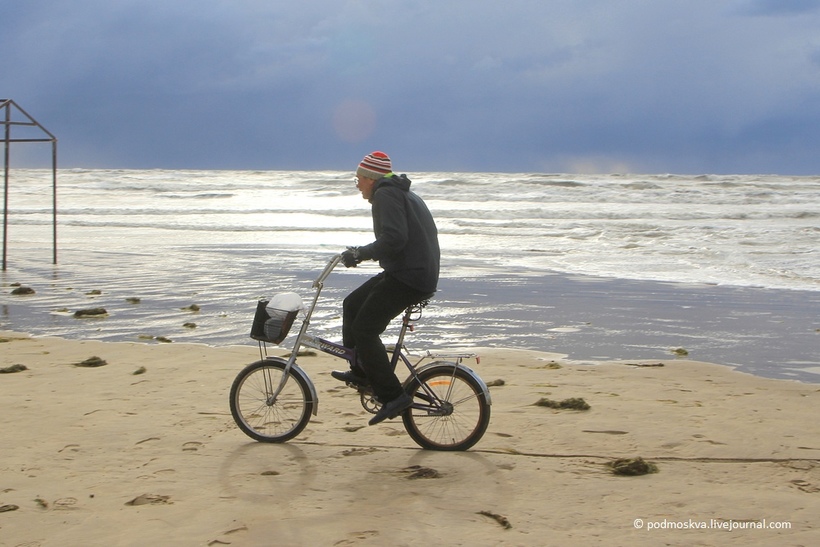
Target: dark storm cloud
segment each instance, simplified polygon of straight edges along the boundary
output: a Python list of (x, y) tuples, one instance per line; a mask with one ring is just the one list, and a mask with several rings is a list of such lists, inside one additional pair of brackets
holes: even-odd
[(334, 0), (298, 3), (259, 1), (30, 1), (16, 3), (0, 23), (0, 95), (15, 99), (60, 138), (61, 160), (65, 166), (345, 169), (373, 148), (388, 149), (409, 170), (752, 172), (808, 173), (820, 171), (820, 161), (805, 143), (820, 141), (818, 125), (801, 121), (820, 118), (820, 82), (817, 2), (738, 2), (633, 0), (615, 3), (602, 0), (540, 2), (527, 0), (461, 2)]

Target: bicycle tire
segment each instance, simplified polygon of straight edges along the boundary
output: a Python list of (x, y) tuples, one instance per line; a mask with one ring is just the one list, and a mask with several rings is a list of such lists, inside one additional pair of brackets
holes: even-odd
[[(438, 399), (451, 406), (453, 410), (445, 415), (422, 408), (410, 408), (402, 414), (402, 419), (408, 434), (417, 444), (426, 449), (444, 451), (462, 451), (471, 448), (482, 438), (489, 424), (490, 418), (490, 403), (485, 396), (485, 387), (464, 369), (450, 363), (442, 363), (442, 366), (436, 366), (422, 371), (419, 375), (419, 380), (435, 393)], [(419, 382), (414, 377), (405, 388), (418, 407), (429, 406), (429, 398)]]
[(311, 390), (305, 378), (290, 371), (285, 386), (274, 402), (270, 400), (270, 395), (279, 385), (286, 367), (285, 363), (272, 360), (263, 360), (247, 365), (235, 378), (230, 391), (230, 409), (235, 422), (242, 431), (250, 437), (261, 442), (280, 443), (288, 441), (298, 435), (306, 426), (310, 419), (315, 404), (311, 396)]

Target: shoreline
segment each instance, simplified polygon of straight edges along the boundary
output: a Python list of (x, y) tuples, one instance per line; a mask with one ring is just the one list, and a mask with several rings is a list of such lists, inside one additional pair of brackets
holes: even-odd
[[(0, 537), (11, 545), (105, 544), (110, 545), (256, 545), (274, 538), (282, 545), (544, 544), (586, 545), (601, 542), (647, 546), (663, 542), (720, 545), (813, 544), (820, 540), (815, 518), (820, 507), (820, 424), (813, 418), (820, 409), (820, 385), (763, 378), (714, 364), (679, 359), (614, 361), (581, 364), (551, 353), (488, 348), (481, 351), (481, 364), (470, 364), (487, 383), (504, 380), (492, 388), (492, 418), (486, 435), (467, 453), (421, 451), (406, 434), (399, 419), (369, 428), (355, 392), (335, 382), (328, 374), (339, 362), (325, 355), (299, 357), (319, 394), (319, 411), (302, 434), (289, 443), (273, 445), (251, 441), (234, 424), (228, 408), (228, 389), (240, 367), (259, 358), (257, 347), (70, 340), (0, 331), (0, 368), (22, 363), (29, 370), (0, 375), (0, 401), (9, 418), (0, 432), (0, 505), (18, 508), (0, 514)], [(659, 472), (635, 477), (614, 476), (605, 464), (617, 458), (639, 457), (656, 465)], [(747, 523), (735, 529), (646, 529), (647, 524), (690, 522)], [(582, 398), (592, 407), (587, 411), (552, 410), (533, 404), (541, 398)], [(409, 475), (419, 466), (436, 470), (439, 477), (413, 481)], [(96, 355), (108, 364), (92, 369), (72, 365)], [(753, 528), (763, 522), (788, 523), (789, 529)], [(488, 515), (504, 517), (511, 528)]]
[[(627, 280), (555, 273), (528, 275), (489, 273), (458, 278), (442, 277), (439, 291), (409, 343), (418, 348), (454, 346), (512, 348), (561, 353), (574, 360), (669, 359), (673, 350), (684, 349), (688, 358), (731, 366), (758, 376), (812, 382), (820, 381), (820, 327), (816, 311), (820, 306), (820, 292)], [(138, 341), (140, 336), (162, 336), (175, 342), (202, 343), (217, 347), (252, 343), (247, 336), (257, 298), (280, 290), (294, 290), (307, 299), (315, 271), (284, 271), (271, 280), (271, 274), (244, 272), (248, 278), (264, 280), (235, 292), (223, 284), (214, 288), (211, 276), (187, 284), (183, 294), (154, 279), (140, 279), (136, 289), (119, 271), (93, 270), (94, 279), (86, 280), (74, 275), (69, 267), (63, 276), (40, 271), (39, 277), (26, 280), (21, 273), (4, 272), (2, 289), (5, 293), (0, 329), (18, 330), (43, 336), (114, 341)], [(364, 269), (337, 275), (323, 293), (332, 303), (323, 316), (317, 316), (312, 326), (317, 334), (337, 339), (341, 325), (336, 316), (343, 296), (373, 271)], [(103, 319), (77, 320), (70, 315), (76, 309), (100, 306), (110, 313)], [(33, 285), (38, 294), (31, 296), (9, 296), (14, 282)], [(197, 312), (185, 311), (193, 302), (202, 308)], [(139, 304), (129, 303), (131, 297), (141, 297)], [(292, 344), (295, 327), (284, 346)], [(194, 322), (195, 329), (183, 326)]]

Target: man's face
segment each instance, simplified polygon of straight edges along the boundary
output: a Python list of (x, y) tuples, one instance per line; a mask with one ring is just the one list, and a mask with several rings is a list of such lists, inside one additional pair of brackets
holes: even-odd
[(359, 191), (361, 192), (363, 199), (369, 200), (372, 195), (373, 187), (375, 183), (375, 179), (367, 178), (357, 174), (356, 179), (356, 185)]

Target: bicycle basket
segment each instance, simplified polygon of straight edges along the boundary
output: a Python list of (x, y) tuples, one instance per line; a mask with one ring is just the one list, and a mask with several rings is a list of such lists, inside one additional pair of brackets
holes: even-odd
[(260, 300), (257, 305), (256, 313), (254, 317), (250, 334), (251, 339), (277, 344), (281, 343), (287, 336), (299, 311), (289, 311), (267, 308), (268, 300)]

